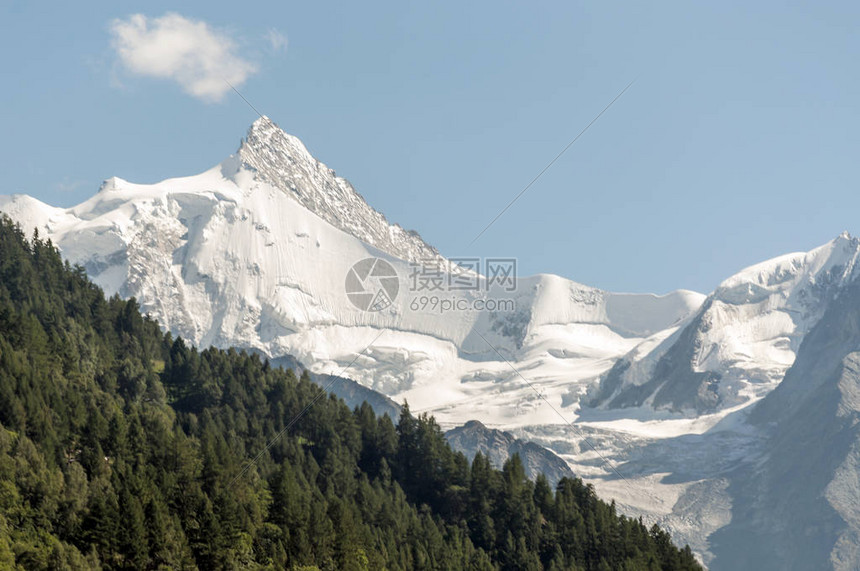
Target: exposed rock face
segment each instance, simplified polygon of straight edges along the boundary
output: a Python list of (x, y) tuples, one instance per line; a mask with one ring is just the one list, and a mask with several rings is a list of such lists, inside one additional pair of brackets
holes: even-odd
[[(396, 423), (399, 419), (401, 408), (397, 403), (383, 394), (363, 386), (353, 380), (343, 377), (336, 377), (332, 375), (316, 374), (309, 371), (309, 375), (312, 381), (342, 399), (349, 408), (354, 408), (366, 402), (371, 406), (377, 416), (382, 416), (386, 414)], [(294, 370), (298, 376), (305, 370), (304, 366), (291, 355), (270, 360), (272, 365)]]
[(478, 421), (470, 421), (462, 426), (447, 431), (445, 435), (452, 447), (464, 453), (470, 461), (479, 453), (487, 456), (493, 466), (500, 468), (513, 454), (519, 454), (528, 477), (534, 480), (541, 472), (546, 476), (551, 486), (555, 486), (561, 478), (575, 476), (566, 462), (550, 451), (534, 443), (518, 439), (509, 433), (500, 430), (488, 428)]
[(747, 464), (731, 475), (729, 489), (734, 505), (732, 522), (711, 537), (715, 558), (712, 569), (831, 569), (852, 570), (860, 568), (860, 284), (854, 284), (836, 297), (821, 320), (810, 332), (799, 349), (797, 360), (780, 385), (753, 410), (749, 423), (762, 429), (768, 436), (758, 461)]

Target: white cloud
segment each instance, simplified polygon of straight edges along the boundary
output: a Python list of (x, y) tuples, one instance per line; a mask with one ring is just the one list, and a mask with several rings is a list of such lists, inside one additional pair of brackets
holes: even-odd
[(266, 37), (272, 52), (277, 53), (286, 51), (288, 44), (288, 40), (286, 36), (279, 31), (273, 28), (268, 30)]
[(219, 101), (230, 88), (225, 81), (237, 87), (258, 70), (256, 65), (238, 56), (236, 43), (227, 34), (213, 29), (206, 22), (189, 19), (175, 13), (168, 13), (159, 18), (149, 18), (140, 14), (134, 14), (125, 19), (114, 20), (110, 26), (113, 39), (112, 44), (123, 66), (130, 72), (134, 74), (176, 81), (186, 93), (205, 101)]

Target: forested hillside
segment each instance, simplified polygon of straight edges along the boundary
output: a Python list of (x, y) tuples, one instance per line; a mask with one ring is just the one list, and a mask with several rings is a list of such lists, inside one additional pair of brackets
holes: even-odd
[(65, 264), (50, 242), (26, 241), (22, 232), (5, 218), (0, 221), (0, 569), (453, 569), (699, 569), (689, 549), (677, 550), (666, 532), (620, 515), (578, 479), (563, 479), (553, 491), (543, 478), (530, 482), (516, 456), (497, 471), (479, 454), (472, 463), (450, 449), (433, 418), (403, 412), (396, 426), (388, 416), (377, 418), (367, 404), (352, 410), (310, 382), (244, 353), (211, 349), (200, 351), (162, 333), (156, 322), (141, 315), (134, 300), (109, 299), (78, 269)]

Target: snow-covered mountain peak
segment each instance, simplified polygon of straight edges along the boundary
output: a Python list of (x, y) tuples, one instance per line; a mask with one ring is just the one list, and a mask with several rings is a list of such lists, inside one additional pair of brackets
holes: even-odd
[(714, 292), (713, 299), (732, 304), (757, 303), (777, 293), (786, 299), (798, 293), (797, 300), (806, 310), (819, 301), (856, 277), (857, 261), (860, 250), (860, 240), (844, 232), (833, 240), (808, 252), (788, 254), (748, 267), (722, 282)]
[[(646, 338), (678, 325), (699, 308), (704, 295), (675, 291), (663, 296), (609, 293), (550, 274), (518, 278), (514, 289), (490, 288), (485, 277), (476, 280), (477, 288), (462, 288), (447, 276), (434, 285), (432, 276), (424, 283), (415, 278), (415, 262), (441, 256), (417, 235), (388, 222), (382, 214), (370, 207), (348, 182), (311, 155), (302, 143), (264, 117), (252, 124), (237, 153), (204, 173), (140, 185), (116, 178), (107, 179), (100, 192), (73, 208), (55, 209), (26, 198), (0, 199), (0, 210), (7, 211), (26, 228), (38, 227), (41, 235), (50, 236), (70, 261), (81, 264), (105, 291), (133, 297), (168, 329), (200, 345), (249, 347), (274, 357), (292, 354), (317, 372), (343, 374), (395, 397), (414, 399), (448, 422), (473, 417), (516, 425), (557, 417), (522, 401), (522, 390), (531, 392), (500, 358), (497, 349), (533, 375), (531, 381), (549, 385), (558, 404), (596, 376)], [(369, 257), (382, 257), (392, 265), (399, 279), (399, 291), (383, 311), (366, 311), (353, 303), (345, 283), (351, 267)], [(382, 330), (386, 335), (360, 361), (355, 358)], [(485, 398), (488, 393), (499, 397), (491, 405)], [(480, 410), (495, 411), (488, 419)]]
[(239, 171), (250, 170), (255, 177), (281, 190), (327, 222), (370, 245), (399, 258), (411, 261), (439, 257), (438, 252), (420, 238), (416, 232), (406, 230), (396, 224), (390, 224), (383, 214), (372, 208), (347, 180), (336, 175), (335, 171), (313, 157), (299, 139), (285, 132), (267, 117), (261, 117), (252, 124), (237, 153)]
[(703, 304), (698, 313), (682, 331), (666, 340), (649, 353), (642, 353), (639, 347), (619, 362), (605, 377), (592, 403), (618, 407), (638, 406), (647, 403), (657, 407), (704, 412), (727, 408), (754, 401), (770, 392), (780, 381), (793, 362), (801, 342), (831, 304), (849, 284), (857, 282), (860, 240), (844, 233), (829, 242), (810, 251), (784, 255), (746, 268), (722, 282)]
[(128, 186), (128, 181), (115, 176), (113, 176), (103, 181), (99, 188), (99, 192), (107, 192), (119, 190), (124, 188)]
[(266, 116), (262, 116), (252, 123), (240, 146), (239, 156), (252, 155), (256, 153), (265, 153), (267, 148), (275, 151), (284, 159), (297, 162), (317, 162), (307, 149), (300, 139), (287, 133)]

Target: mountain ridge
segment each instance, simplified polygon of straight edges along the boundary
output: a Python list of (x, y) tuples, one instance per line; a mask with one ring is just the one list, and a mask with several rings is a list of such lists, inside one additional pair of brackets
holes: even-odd
[[(267, 117), (263, 116), (251, 125), (235, 156), (241, 166), (252, 169), (256, 174), (274, 186), (291, 191), (291, 196), (306, 208), (334, 226), (387, 253), (405, 260), (415, 262), (424, 259), (439, 259), (439, 253), (424, 241), (417, 232), (389, 223), (383, 214), (371, 207), (346, 179), (337, 176), (335, 172), (313, 157), (299, 139), (284, 132)], [(288, 163), (292, 169), (284, 169), (284, 163)], [(296, 169), (301, 172), (303, 176), (295, 176)], [(224, 168), (229, 169), (229, 158)]]
[[(417, 384), (426, 384), (435, 372), (454, 370), (450, 388), (439, 394), (448, 401), (466, 395), (460, 379), (505, 375), (499, 363), (489, 369), (474, 364), (498, 359), (494, 347), (510, 358), (547, 359), (530, 346), (546, 346), (561, 370), (580, 357), (596, 363), (623, 353), (624, 349), (678, 321), (698, 305), (701, 295), (683, 290), (659, 296), (647, 294), (613, 294), (547, 274), (521, 278), (516, 292), (488, 294), (492, 299), (511, 299), (517, 306), (512, 312), (466, 311), (442, 315), (410, 309), (418, 293), (404, 291), (391, 309), (374, 313), (357, 311), (347, 300), (341, 284), (350, 266), (363, 258), (381, 256), (395, 266), (405, 287), (411, 263), (381, 251), (380, 247), (416, 258), (415, 252), (430, 252), (416, 236), (388, 225), (381, 214), (370, 214), (383, 236), (372, 245), (349, 233), (338, 204), (370, 208), (348, 183), (309, 155), (299, 141), (261, 118), (252, 126), (237, 155), (199, 175), (169, 179), (153, 185), (138, 185), (114, 176), (97, 195), (70, 209), (55, 209), (22, 198), (0, 199), (0, 206), (26, 226), (38, 226), (42, 234), (51, 237), (71, 261), (82, 264), (106, 291), (136, 298), (171, 331), (201, 344), (250, 347), (272, 357), (291, 353), (320, 373), (336, 374), (383, 328), (398, 340), (386, 356), (376, 351), (375, 381), (367, 373), (368, 363), (344, 374), (398, 398), (428, 397), (409, 392)], [(451, 292), (456, 300), (470, 305), (485, 296), (483, 292)], [(330, 341), (349, 332), (357, 339), (346, 347), (332, 347)], [(309, 329), (325, 327), (326, 349), (321, 351), (319, 335)], [(328, 192), (342, 197), (322, 207)], [(595, 333), (605, 340), (598, 346), (590, 339)]]
[[(634, 367), (643, 356), (628, 355), (603, 377), (603, 386), (590, 397), (590, 405), (613, 408), (642, 405), (648, 398), (656, 406), (667, 406), (675, 410), (692, 409), (702, 413), (737, 405), (745, 400), (762, 397), (777, 385), (793, 362), (795, 353), (805, 335), (816, 324), (839, 289), (857, 279), (856, 262), (860, 253), (860, 240), (844, 232), (832, 241), (809, 252), (788, 254), (748, 267), (725, 280), (710, 294), (674, 345), (663, 347), (658, 359), (654, 359), (654, 353), (644, 356), (652, 358), (651, 370)], [(685, 390), (687, 394), (681, 397), (673, 389)]]

